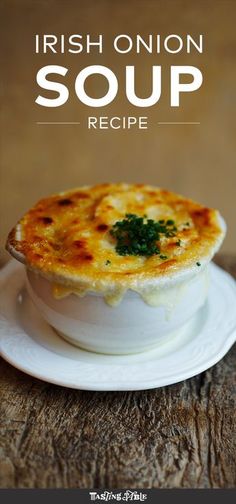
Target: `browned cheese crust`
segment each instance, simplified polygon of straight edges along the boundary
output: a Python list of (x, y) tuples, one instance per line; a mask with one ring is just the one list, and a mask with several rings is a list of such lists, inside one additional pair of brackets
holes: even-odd
[[(94, 286), (101, 281), (116, 283), (127, 287), (134, 282), (178, 274), (186, 268), (196, 267), (196, 263), (213, 255), (223, 239), (224, 233), (217, 211), (206, 207), (167, 190), (141, 184), (101, 184), (95, 186), (78, 188), (42, 199), (30, 210), (26, 213), (9, 235), (7, 245), (8, 250), (17, 258), (21, 257), (28, 267), (50, 278), (55, 278), (60, 283), (69, 284), (72, 279), (84, 281)], [(110, 232), (112, 225), (117, 221), (125, 218), (126, 212), (158, 220), (173, 219), (177, 228), (176, 236), (168, 237), (162, 236), (158, 245), (163, 255), (168, 257), (164, 261), (159, 254), (150, 257), (136, 256), (120, 256), (115, 249), (116, 243)]]

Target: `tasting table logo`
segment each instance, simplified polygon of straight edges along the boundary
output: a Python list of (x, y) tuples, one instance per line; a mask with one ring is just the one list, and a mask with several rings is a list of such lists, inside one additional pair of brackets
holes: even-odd
[[(146, 130), (149, 126), (149, 118), (145, 115), (137, 115), (141, 111), (157, 105), (163, 94), (163, 79), (168, 75), (170, 92), (168, 100), (170, 108), (178, 108), (182, 106), (183, 96), (187, 93), (194, 93), (201, 88), (203, 81), (202, 71), (198, 67), (191, 64), (192, 53), (200, 57), (203, 52), (203, 34), (195, 35), (187, 34), (183, 36), (173, 33), (164, 36), (157, 34), (142, 35), (138, 34), (132, 37), (127, 34), (117, 34), (111, 41), (107, 41), (104, 34), (93, 35), (89, 34), (84, 35), (78, 34), (65, 35), (45, 34), (36, 34), (34, 47), (35, 57), (46, 55), (47, 64), (37, 70), (36, 74), (37, 90), (35, 101), (36, 107), (52, 109), (62, 107), (70, 100), (72, 95), (81, 103), (93, 111), (109, 105), (116, 99), (120, 92), (124, 92), (127, 105), (132, 105), (137, 114), (126, 116), (88, 115), (86, 125), (89, 130), (122, 129), (129, 130), (135, 128)], [(111, 51), (122, 56), (129, 54), (141, 57), (137, 64), (138, 69), (133, 64), (125, 65), (122, 71), (125, 77), (124, 90), (120, 89), (121, 84), (120, 77), (115, 70), (101, 64), (100, 56), (106, 51), (108, 44)], [(84, 53), (95, 57), (96, 64), (80, 68), (73, 84), (73, 89), (69, 89), (65, 79), (70, 73), (69, 63), (72, 58), (77, 58)], [(147, 75), (147, 82), (152, 82), (141, 92), (137, 92), (139, 82), (140, 69), (144, 68), (142, 59), (154, 54), (158, 58), (161, 53), (171, 56), (165, 65), (150, 65), (145, 71)], [(105, 81), (106, 89), (101, 97), (92, 97), (87, 88), (87, 80), (92, 76), (98, 75)], [(80, 122), (51, 122), (40, 121), (36, 124), (80, 124)], [(175, 58), (177, 54), (179, 63), (181, 63), (181, 54), (187, 55), (188, 64), (177, 65)], [(59, 64), (58, 55), (63, 55), (64, 65)], [(200, 124), (197, 120), (184, 124)], [(166, 122), (158, 122), (158, 124), (175, 124)]]
[(140, 492), (128, 490), (127, 490), (123, 492), (114, 493), (111, 491), (98, 492), (96, 491), (89, 492), (91, 502), (92, 501), (93, 501), (99, 500), (107, 502), (112, 500), (119, 501), (138, 501), (142, 502), (146, 500), (147, 498), (147, 494)]

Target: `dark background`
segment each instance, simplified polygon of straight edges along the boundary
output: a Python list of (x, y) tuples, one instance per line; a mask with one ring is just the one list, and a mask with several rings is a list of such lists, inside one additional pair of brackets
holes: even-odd
[[(1, 245), (3, 246), (7, 233), (21, 215), (42, 196), (78, 185), (109, 181), (145, 182), (168, 188), (196, 199), (208, 206), (219, 208), (228, 223), (229, 229), (223, 251), (234, 252), (236, 243), (234, 230), (235, 210), (235, 97), (236, 79), (235, 62), (236, 40), (235, 30), (236, 2), (232, 0), (95, 0), (2, 0), (2, 36), (3, 90), (2, 137), (0, 210), (1, 214)], [(164, 37), (175, 32), (183, 37), (188, 33), (193, 36), (202, 33), (204, 37), (204, 53), (192, 52), (189, 56), (184, 52), (174, 55), (163, 53), (150, 55), (144, 51), (139, 56), (132, 52), (126, 55), (117, 54), (112, 47), (112, 39), (121, 32), (133, 37), (138, 33), (144, 37), (150, 34), (159, 34)], [(91, 64), (101, 64), (113, 69), (119, 80), (119, 94), (112, 104), (106, 107), (94, 109), (85, 106), (76, 97), (74, 91), (74, 81), (78, 71)], [(95, 37), (101, 32), (104, 36), (104, 53), (99, 56), (96, 50), (90, 54), (36, 55), (34, 49), (35, 33), (60, 34), (89, 33)], [(58, 64), (70, 68), (65, 80), (70, 90), (70, 100), (60, 108), (50, 109), (38, 106), (34, 102), (40, 90), (36, 84), (35, 79), (38, 69), (47, 64)], [(127, 64), (134, 64), (137, 72), (137, 93), (144, 97), (150, 93), (151, 65), (162, 65), (163, 80), (162, 95), (159, 102), (149, 109), (140, 109), (129, 105), (124, 93), (124, 71)], [(171, 108), (169, 102), (169, 68), (171, 64), (194, 65), (201, 69), (204, 79), (201, 89), (193, 93), (182, 95), (180, 108)], [(130, 115), (148, 115), (150, 125), (148, 130), (115, 130), (89, 131), (86, 125), (87, 115)], [(104, 82), (100, 76), (89, 81), (92, 96), (102, 96)], [(37, 125), (36, 121), (80, 121), (81, 125)], [(158, 125), (158, 121), (200, 121), (201, 125)], [(8, 257), (4, 251), (3, 260)]]

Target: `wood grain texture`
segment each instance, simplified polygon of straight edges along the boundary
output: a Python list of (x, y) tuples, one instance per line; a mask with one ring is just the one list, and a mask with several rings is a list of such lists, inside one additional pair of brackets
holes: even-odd
[[(194, 378), (175, 385), (150, 391), (107, 393), (77, 391), (50, 385), (21, 373), (2, 360), (0, 362), (0, 392), (1, 396), (0, 417), (0, 486), (10, 488), (28, 487), (39, 488), (105, 488), (129, 488), (208, 487), (225, 488), (234, 487), (236, 482), (235, 454), (236, 448), (235, 406), (236, 398), (236, 348), (234, 347), (218, 365)], [(220, 256), (216, 261), (236, 276), (236, 258)]]

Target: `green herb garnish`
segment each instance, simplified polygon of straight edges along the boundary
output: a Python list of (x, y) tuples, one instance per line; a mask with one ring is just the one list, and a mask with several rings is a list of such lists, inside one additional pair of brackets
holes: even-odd
[(176, 242), (175, 243), (177, 246), (181, 246), (181, 240), (180, 239)]
[(108, 259), (107, 258), (105, 265), (110, 265), (111, 263), (112, 262)]
[(199, 268), (201, 265), (201, 263), (200, 262), (196, 262), (196, 264)]
[[(126, 214), (126, 218), (121, 221), (117, 221), (109, 233), (117, 240), (116, 251), (119, 255), (135, 255), (146, 256), (148, 257), (156, 254), (160, 254), (160, 249), (157, 243), (160, 239), (161, 234), (167, 237), (175, 236), (176, 228), (173, 221), (171, 220), (164, 221), (164, 220), (155, 221), (151, 219), (147, 219), (146, 217), (140, 217), (134, 214)], [(168, 257), (160, 255), (160, 258), (166, 259)]]

